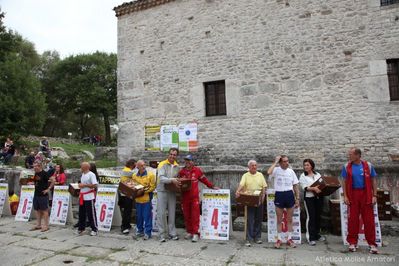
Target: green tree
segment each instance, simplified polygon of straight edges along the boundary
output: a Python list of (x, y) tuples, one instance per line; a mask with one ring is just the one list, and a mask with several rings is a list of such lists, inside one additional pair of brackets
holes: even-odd
[(116, 116), (116, 55), (98, 52), (90, 54), (71, 56), (57, 63), (51, 70), (48, 77), (45, 81), (44, 87), (47, 94), (47, 100), (50, 112), (55, 117), (62, 121), (72, 111), (79, 119), (79, 130), (82, 138), (86, 136), (90, 133), (87, 127), (90, 122), (101, 116), (104, 125), (105, 139), (106, 144), (109, 144), (111, 140), (110, 131), (110, 123)]
[(46, 109), (45, 98), (41, 91), (40, 84), (34, 70), (39, 62), (39, 58), (33, 44), (22, 38), (22, 36), (4, 27), (1, 21), (4, 15), (0, 10), (0, 126), (0, 135), (19, 134), (23, 135), (40, 132), (44, 122), (44, 118)]

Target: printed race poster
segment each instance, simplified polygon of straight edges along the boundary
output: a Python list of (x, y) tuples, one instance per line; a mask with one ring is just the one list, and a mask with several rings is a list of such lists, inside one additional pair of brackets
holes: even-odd
[[(349, 245), (349, 244), (346, 239), (347, 238), (348, 230), (348, 207), (344, 202), (343, 191), (341, 187), (339, 191), (340, 193), (340, 205), (341, 223), (341, 227), (342, 237), (344, 245)], [(376, 239), (376, 244), (380, 247), (382, 246), (382, 242), (381, 231), (378, 214), (378, 208), (377, 204), (374, 204), (374, 219), (375, 223)], [(359, 247), (360, 246), (368, 246), (368, 244), (365, 238), (364, 231), (364, 225), (360, 215), (359, 229), (358, 242)]]
[(34, 185), (23, 185), (21, 188), (21, 194), (19, 203), (17, 213), (15, 217), (15, 221), (23, 221), (25, 222), (29, 221), (31, 214), (33, 206), (33, 199), (34, 195), (35, 187)]
[(151, 201), (152, 209), (152, 232), (155, 236), (158, 232), (157, 221), (157, 193), (155, 190), (153, 193), (153, 197)]
[[(267, 202), (268, 224), (268, 242), (273, 242), (273, 243), (277, 241), (277, 219), (274, 202), (275, 196), (275, 189), (267, 189)], [(294, 209), (293, 218), (293, 225), (292, 240), (297, 244), (301, 244), (301, 235), (300, 212), (300, 207)], [(287, 235), (288, 229), (286, 217), (286, 211), (284, 210), (282, 225), (282, 233), (281, 237), (282, 237), (281, 241), (284, 243), (288, 242)]]
[(178, 129), (179, 131), (179, 150), (182, 151), (193, 152), (198, 151), (197, 129), (197, 124), (195, 123), (191, 123), (189, 124), (180, 124)]
[[(8, 215), (11, 214), (8, 200), (8, 184), (6, 183), (0, 183), (0, 218), (2, 215), (4, 209), (4, 214)], [(5, 205), (7, 205), (8, 203), (8, 206)]]
[(152, 151), (159, 151), (161, 146), (160, 142), (161, 128), (158, 124), (157, 126), (145, 126), (145, 150)]
[(161, 128), (160, 140), (161, 142), (161, 151), (169, 151), (170, 148), (178, 148), (179, 142), (179, 136), (178, 127), (174, 125), (162, 125)]
[(110, 231), (111, 229), (113, 218), (115, 206), (116, 206), (117, 188), (116, 186), (101, 186), (98, 188), (95, 205), (96, 211), (98, 227), (98, 230), (103, 231)]
[(202, 239), (219, 240), (229, 240), (230, 224), (230, 189), (221, 189), (217, 190), (207, 189), (202, 189), (202, 213), (200, 225), (200, 234)]
[(67, 221), (70, 198), (70, 194), (68, 190), (68, 186), (55, 186), (54, 189), (53, 199), (52, 204), (50, 216), (50, 224), (63, 225), (65, 225)]

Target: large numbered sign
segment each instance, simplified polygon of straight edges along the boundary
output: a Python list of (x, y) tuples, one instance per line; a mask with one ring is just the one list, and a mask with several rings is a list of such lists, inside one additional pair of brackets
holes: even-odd
[(67, 221), (68, 212), (70, 199), (70, 195), (68, 190), (68, 186), (55, 186), (54, 189), (53, 201), (51, 210), (50, 219), (50, 224), (65, 225)]
[(151, 208), (152, 216), (152, 234), (156, 235), (157, 234), (159, 230), (157, 224), (157, 204), (158, 196), (156, 191), (153, 192), (153, 197), (151, 201), (151, 205), (152, 209)]
[[(275, 189), (267, 189), (267, 201), (268, 223), (268, 242), (277, 242), (277, 219), (274, 202), (275, 196)], [(300, 207), (294, 209), (292, 225), (293, 225), (293, 231), (291, 236), (294, 243), (299, 244), (301, 243), (301, 235), (300, 212)], [(288, 239), (287, 231), (288, 233), (287, 219), (287, 215), (284, 209), (282, 224), (282, 229), (281, 240), (284, 244)]]
[[(7, 198), (8, 200), (8, 184), (4, 183), (0, 183), (0, 218), (3, 213), (3, 211), (5, 204), (9, 204)], [(8, 207), (9, 208), (7, 205), (6, 208)]]
[(17, 213), (15, 217), (16, 222), (17, 221), (25, 221), (25, 222), (29, 221), (33, 205), (33, 200), (35, 188), (34, 185), (25, 185), (21, 187), (21, 192), (20, 201), (18, 207)]
[(230, 222), (230, 190), (226, 189), (215, 190), (207, 189), (202, 189), (202, 214), (200, 227), (201, 235), (201, 239), (222, 240), (229, 240)]
[(116, 200), (117, 192), (117, 187), (112, 186), (100, 186), (97, 191), (96, 204), (96, 212), (97, 216), (98, 230), (103, 231), (110, 231), (111, 229), (113, 218)]
[[(341, 225), (341, 231), (344, 244), (345, 245), (349, 245), (346, 238), (347, 238), (348, 230), (348, 207), (344, 202), (344, 200), (342, 188), (340, 188), (340, 203)], [(378, 214), (378, 208), (377, 204), (374, 204), (374, 210), (373, 208), (374, 214), (375, 227), (376, 237), (376, 243), (378, 246), (382, 246), (382, 241), (381, 232)], [(360, 215), (359, 230), (358, 241), (358, 245), (363, 246), (368, 246), (368, 244), (365, 238), (364, 229), (364, 224)]]

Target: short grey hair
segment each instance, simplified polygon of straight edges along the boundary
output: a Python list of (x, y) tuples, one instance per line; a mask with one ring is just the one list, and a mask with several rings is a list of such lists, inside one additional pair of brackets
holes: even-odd
[(248, 163), (248, 167), (252, 166), (250, 165), (252, 164), (256, 164), (258, 163), (254, 160), (249, 160)]

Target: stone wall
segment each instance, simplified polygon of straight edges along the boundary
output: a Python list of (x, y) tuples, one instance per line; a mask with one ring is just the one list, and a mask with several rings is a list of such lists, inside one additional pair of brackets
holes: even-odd
[[(320, 168), (336, 170), (345, 161), (348, 148), (355, 146), (364, 149), (364, 158), (384, 167), (395, 167), (399, 162), (392, 162), (388, 155), (399, 148), (399, 102), (390, 102), (385, 59), (399, 57), (399, 5), (380, 7), (377, 1), (353, 0), (254, 0), (248, 1), (226, 0), (180, 0), (118, 17), (118, 118), (120, 129), (118, 135), (118, 157), (122, 162), (132, 156), (136, 158), (161, 159), (163, 154), (144, 151), (144, 125), (176, 124), (194, 121), (198, 123), (199, 155), (202, 164), (216, 167), (222, 165), (245, 165), (248, 160), (254, 158), (263, 163), (270, 164), (276, 154), (288, 154), (295, 167), (300, 167), (302, 159), (312, 157)], [(205, 117), (203, 81), (226, 80), (227, 116)]]

